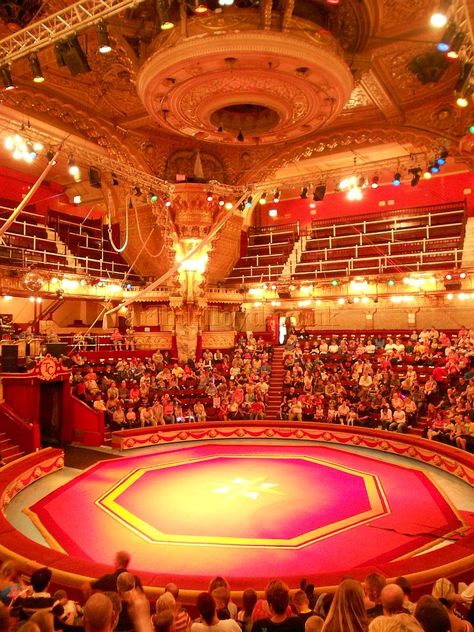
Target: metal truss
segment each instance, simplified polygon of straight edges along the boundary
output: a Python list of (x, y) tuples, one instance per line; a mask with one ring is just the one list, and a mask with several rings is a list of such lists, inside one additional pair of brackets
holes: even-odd
[(457, 30), (465, 33), (465, 39), (460, 52), (460, 57), (467, 62), (474, 63), (474, 35), (468, 7), (465, 0), (454, 0), (453, 4), (452, 17), (457, 26)]
[(128, 8), (133, 8), (145, 0), (83, 0), (32, 24), (0, 41), (0, 65), (9, 64), (31, 53), (36, 52), (85, 29)]

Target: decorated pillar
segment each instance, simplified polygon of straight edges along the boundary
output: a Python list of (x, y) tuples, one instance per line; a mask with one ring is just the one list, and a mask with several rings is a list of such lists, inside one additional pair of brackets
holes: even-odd
[(170, 306), (175, 314), (175, 329), (178, 357), (180, 361), (195, 359), (201, 325), (201, 315), (207, 307), (206, 292), (208, 254), (212, 245), (207, 244), (200, 248), (189, 260), (183, 261), (188, 254), (193, 250), (206, 238), (222, 211), (216, 200), (208, 200), (209, 185), (185, 183), (176, 186), (171, 209), (176, 232), (173, 248), (176, 262), (184, 261), (174, 278), (170, 299)]

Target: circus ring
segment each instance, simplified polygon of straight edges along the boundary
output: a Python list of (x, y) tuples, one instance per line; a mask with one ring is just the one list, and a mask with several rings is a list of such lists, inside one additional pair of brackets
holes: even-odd
[[(474, 524), (471, 513), (457, 510), (427, 472), (417, 469), (417, 461), (436, 467), (472, 486), (474, 479), (474, 456), (412, 436), (323, 424), (247, 422), (243, 427), (229, 424), (191, 424), (115, 433), (112, 443), (123, 451), (146, 446), (157, 446), (152, 450), (98, 463), (30, 507), (31, 514), (52, 547), (39, 546), (13, 528), (2, 511), (0, 557), (14, 557), (27, 572), (43, 564), (53, 568), (55, 583), (75, 589), (86, 580), (111, 571), (107, 563), (115, 551), (125, 547), (132, 552), (134, 571), (139, 572), (151, 596), (156, 596), (165, 582), (174, 579), (182, 588), (182, 599), (191, 601), (215, 573), (225, 575), (237, 593), (250, 585), (262, 591), (269, 577), (280, 576), (295, 588), (301, 577), (309, 577), (319, 588), (332, 589), (343, 575), (360, 578), (375, 570), (390, 578), (407, 575), (415, 586), (427, 586), (440, 576), (462, 577), (471, 573), (474, 566)], [(49, 449), (31, 455), (0, 471), (2, 509), (28, 484), (63, 467), (62, 451)], [(409, 457), (403, 467), (386, 461), (384, 452)], [(371, 449), (371, 453), (348, 450), (348, 446)]]

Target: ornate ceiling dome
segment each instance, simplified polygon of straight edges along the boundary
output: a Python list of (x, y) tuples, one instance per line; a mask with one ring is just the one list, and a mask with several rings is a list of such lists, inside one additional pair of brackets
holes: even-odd
[(161, 34), (154, 41), (154, 52), (141, 67), (137, 80), (137, 91), (147, 110), (161, 126), (178, 133), (212, 142), (259, 144), (271, 144), (298, 138), (317, 131), (334, 120), (346, 104), (353, 87), (353, 78), (335, 38), (326, 31), (308, 20), (293, 17), (291, 31), (279, 31), (275, 16), (270, 28), (262, 30), (257, 10), (238, 10), (189, 20), (184, 28)]

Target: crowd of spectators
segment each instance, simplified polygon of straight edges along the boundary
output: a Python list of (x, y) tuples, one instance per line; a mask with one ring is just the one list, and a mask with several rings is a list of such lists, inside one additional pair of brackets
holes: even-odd
[[(464, 450), (474, 450), (474, 331), (463, 327), (456, 335), (448, 335), (432, 327), (408, 336), (357, 334), (310, 335), (305, 332), (291, 332), (285, 344), (283, 358), (284, 374), (279, 419), (313, 421), (381, 428), (404, 433), (418, 424), (427, 438), (448, 443)], [(88, 366), (78, 352), (74, 356), (75, 366), (72, 379), (75, 394), (95, 408), (104, 411), (111, 428), (118, 429), (170, 423), (215, 420), (264, 419), (268, 400), (269, 380), (272, 368), (272, 349), (262, 338), (241, 336), (234, 349), (223, 352), (205, 350), (198, 361), (181, 364), (172, 361), (168, 355), (157, 350), (150, 359), (121, 359), (114, 365)]]
[(122, 429), (183, 422), (200, 422), (209, 419), (229, 420), (246, 419), (264, 419), (271, 369), (272, 348), (266, 344), (262, 338), (257, 339), (251, 335), (240, 339), (236, 347), (228, 352), (205, 350), (197, 362), (191, 360), (184, 364), (172, 361), (168, 355), (157, 351), (150, 358), (143, 360), (137, 358), (121, 359), (114, 366), (110, 364), (97, 367), (88, 366), (79, 352), (73, 356), (75, 364), (71, 376), (74, 394), (95, 408), (105, 413), (108, 424), (115, 429)]
[(375, 427), (404, 433), (422, 420), (426, 426), (424, 433), (428, 438), (445, 441), (464, 449), (472, 449), (474, 445), (474, 330), (461, 329), (457, 335), (450, 336), (433, 328), (414, 332), (408, 337), (363, 334), (320, 336), (292, 333), (287, 340), (283, 357), (284, 368), (283, 397), (280, 409), (280, 419), (324, 422)]
[(223, 577), (215, 577), (210, 583), (207, 591), (200, 593), (188, 611), (180, 602), (179, 587), (174, 583), (168, 583), (152, 608), (143, 590), (140, 578), (128, 571), (130, 556), (122, 550), (115, 557), (115, 571), (83, 586), (83, 599), (77, 602), (70, 599), (63, 589), (50, 593), (51, 570), (43, 567), (34, 571), (29, 582), (25, 581), (12, 561), (3, 562), (0, 572), (0, 632), (53, 632), (58, 629), (67, 632), (129, 632), (473, 632), (474, 608), (473, 604), (474, 584), (460, 585), (458, 593), (449, 578), (439, 578), (433, 586), (431, 592), (413, 601), (410, 582), (403, 576), (390, 583), (380, 573), (372, 573), (362, 582), (345, 577), (333, 593), (318, 592), (314, 585), (302, 580), (299, 587), (291, 591), (283, 581), (276, 579), (269, 582), (262, 599), (252, 587), (244, 591), (240, 608), (233, 600), (228, 582)]

